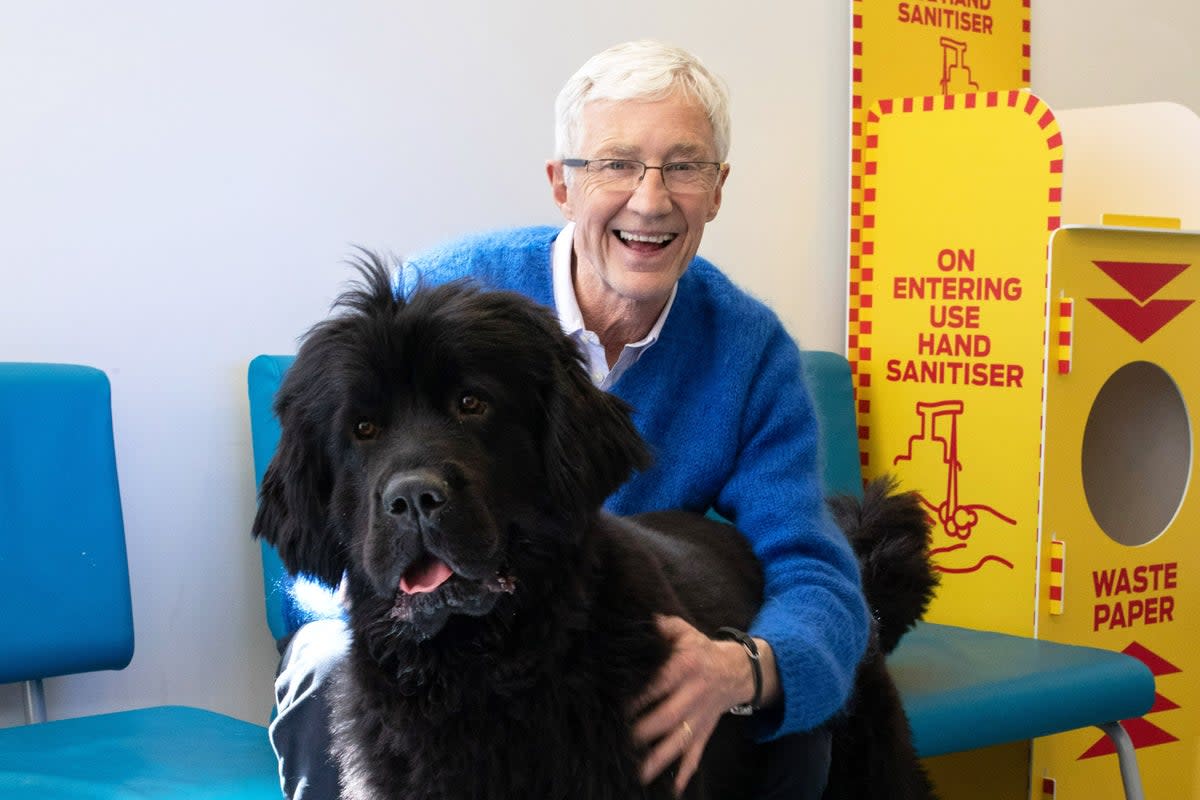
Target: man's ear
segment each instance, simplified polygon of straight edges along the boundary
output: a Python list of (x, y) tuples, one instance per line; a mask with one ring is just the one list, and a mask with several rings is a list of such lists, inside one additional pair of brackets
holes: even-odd
[(706, 221), (711, 222), (717, 215), (723, 199), (723, 186), (728, 177), (730, 170), (730, 166), (727, 164), (722, 165), (717, 185), (714, 191), (713, 200)]
[(570, 194), (566, 182), (565, 168), (560, 160), (547, 160), (546, 165), (546, 173), (551, 186), (553, 199), (566, 220), (571, 221), (575, 220), (573, 206), (570, 200)]

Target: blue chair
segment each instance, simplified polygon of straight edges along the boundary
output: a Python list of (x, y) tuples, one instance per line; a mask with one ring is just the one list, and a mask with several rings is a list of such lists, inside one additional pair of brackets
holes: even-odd
[(278, 799), (280, 792), (274, 757), (264, 728), (203, 709), (165, 706), (47, 722), (42, 679), (85, 672), (125, 668), (133, 656), (134, 636), (131, 598), (112, 429), (109, 382), (103, 371), (74, 365), (0, 363), (0, 683), (24, 682), (26, 725), (0, 729), (0, 796), (6, 800), (53, 800), (57, 798), (228, 798), (232, 800)]
[[(1117, 745), (1122, 782), (1128, 800), (1143, 800), (1134, 747), (1118, 721), (1143, 715), (1154, 703), (1154, 679), (1146, 665), (1121, 653), (922, 622), (903, 639), (889, 661), (910, 721), (919, 755), (929, 757), (1034, 738), (1086, 726), (1100, 726)], [(857, 425), (849, 363), (842, 355), (821, 351), (805, 351), (803, 364), (822, 428), (825, 485), (830, 493), (862, 494)], [(271, 401), (294, 357), (262, 355), (252, 360), (248, 374), (256, 476), (259, 483), (277, 444), (280, 430), (271, 410)], [(264, 584), (268, 587), (267, 616), (277, 637), (285, 635), (304, 617), (287, 592), (289, 579), (273, 549), (264, 544)]]
[[(280, 424), (273, 411), (273, 402), (287, 369), (294, 360), (294, 356), (259, 355), (250, 362), (247, 375), (252, 445), (256, 490), (261, 487), (263, 477), (275, 451), (281, 434)], [(277, 641), (281, 641), (303, 623), (305, 615), (297, 606), (292, 590), (293, 579), (288, 573), (274, 547), (260, 540), (265, 598), (265, 613), (269, 629)]]

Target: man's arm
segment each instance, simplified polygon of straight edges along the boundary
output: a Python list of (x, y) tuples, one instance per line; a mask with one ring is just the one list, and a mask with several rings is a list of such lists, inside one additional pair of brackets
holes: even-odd
[(764, 570), (766, 600), (749, 633), (768, 644), (776, 664), (781, 698), (758, 714), (764, 738), (820, 726), (844, 704), (868, 638), (868, 616), (856, 561), (847, 541), (827, 511), (820, 467), (819, 427), (802, 372), (798, 348), (780, 324), (764, 348), (748, 393), (741, 431), (742, 444), (734, 470), (717, 500), (716, 510), (735, 522), (748, 538)]

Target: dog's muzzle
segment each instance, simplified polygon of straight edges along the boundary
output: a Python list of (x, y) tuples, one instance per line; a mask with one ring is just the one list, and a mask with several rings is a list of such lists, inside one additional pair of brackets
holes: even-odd
[(378, 519), (388, 531), (382, 536), (403, 538), (407, 557), (398, 577), (388, 581), (395, 596), (388, 616), (421, 639), (435, 635), (452, 615), (483, 616), (491, 611), (499, 596), (515, 591), (514, 579), (502, 574), (495, 564), (487, 565), (495, 556), (491, 546), (478, 542), (491, 556), (462, 549), (475, 537), (481, 536), (483, 521), (468, 511), (471, 498), (458, 496), (456, 488), (435, 470), (425, 468), (398, 472), (388, 478), (379, 496)]

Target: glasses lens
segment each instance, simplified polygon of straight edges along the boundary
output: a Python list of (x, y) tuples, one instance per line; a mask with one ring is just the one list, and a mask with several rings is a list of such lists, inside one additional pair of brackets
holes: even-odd
[(706, 192), (714, 188), (719, 170), (719, 165), (706, 162), (676, 162), (665, 165), (662, 170), (664, 182), (669, 191), (680, 194)]
[(614, 159), (602, 159), (588, 161), (587, 169), (594, 181), (608, 188), (616, 190), (631, 190), (636, 188), (644, 173), (645, 165), (637, 161)]

